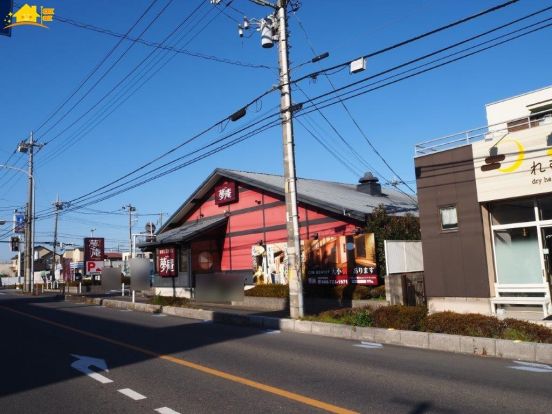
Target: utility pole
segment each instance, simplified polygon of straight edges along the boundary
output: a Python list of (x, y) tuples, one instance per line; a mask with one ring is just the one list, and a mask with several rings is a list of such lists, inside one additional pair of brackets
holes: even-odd
[(124, 211), (125, 210), (128, 211), (129, 215), (129, 250), (131, 257), (132, 255), (132, 213), (136, 211), (136, 207), (132, 206), (130, 203), (127, 205), (122, 207)]
[(59, 213), (68, 203), (60, 201), (58, 196), (56, 201), (53, 204), (55, 211), (55, 220), (54, 231), (53, 254), (53, 266), (51, 272), (51, 278), (52, 282), (55, 278), (56, 260), (57, 241), (58, 229), (58, 221)]
[(293, 122), (289, 67), (289, 55), (287, 37), (287, 0), (278, 0), (277, 19), (278, 17), (279, 42), (280, 89), (281, 97), (280, 103), (282, 126), (284, 169), (284, 184), (288, 238), (287, 244), (288, 256), (288, 274), (290, 298), (290, 316), (295, 319), (304, 316), (300, 236), (298, 215), (297, 196), (297, 184), (294, 147)]
[(18, 146), (17, 151), (28, 154), (28, 178), (29, 182), (28, 191), (28, 199), (26, 213), (25, 244), (25, 285), (29, 292), (32, 292), (34, 284), (34, 203), (35, 205), (34, 178), (33, 174), (34, 168), (34, 147), (42, 148), (43, 144), (38, 144), (34, 141), (33, 132), (31, 132), (28, 142), (22, 141)]
[(271, 48), (276, 37), (278, 41), (279, 53), (279, 87), (281, 95), (280, 102), (280, 110), (282, 126), (284, 172), (284, 187), (286, 210), (286, 224), (288, 236), (287, 241), (288, 275), (290, 302), (290, 316), (295, 319), (304, 316), (302, 274), (301, 246), (297, 200), (297, 185), (294, 146), (292, 103), (290, 81), (288, 33), (287, 28), (287, 8), (290, 3), (290, 0), (278, 0), (275, 5), (266, 0), (250, 0), (254, 3), (271, 8), (275, 11), (264, 19), (244, 19), (244, 23), (238, 26), (238, 32), (240, 36), (254, 24), (258, 25), (261, 35), (261, 44), (263, 48)]

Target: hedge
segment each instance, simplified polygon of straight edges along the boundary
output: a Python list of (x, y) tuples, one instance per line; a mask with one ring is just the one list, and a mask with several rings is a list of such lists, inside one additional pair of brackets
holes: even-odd
[(471, 336), (528, 341), (531, 342), (552, 343), (552, 329), (529, 322), (516, 319), (509, 318), (502, 320), (495, 317), (476, 314), (459, 314), (452, 312), (440, 312), (428, 316), (424, 323), (425, 330), (429, 332), (444, 333)]
[(394, 305), (381, 307), (373, 310), (369, 307), (361, 308), (351, 308), (327, 311), (313, 316), (306, 316), (306, 320), (347, 324), (357, 326), (366, 326), (450, 334), (457, 335), (528, 341), (529, 342), (552, 343), (552, 329), (529, 322), (510, 318), (502, 320), (495, 317), (478, 314), (462, 314), (451, 312), (441, 312), (428, 315), (426, 307)]
[[(314, 298), (326, 298), (344, 300), (381, 299), (385, 299), (385, 286), (370, 287), (359, 285), (337, 286), (326, 286), (304, 285), (304, 296)], [(288, 285), (276, 284), (262, 284), (245, 291), (245, 296), (264, 297), (270, 297), (287, 298), (289, 295), (289, 289)]]
[(289, 289), (288, 285), (278, 284), (264, 284), (262, 285), (257, 285), (253, 288), (249, 289), (244, 292), (245, 296), (260, 297), (266, 297), (285, 298), (289, 297)]

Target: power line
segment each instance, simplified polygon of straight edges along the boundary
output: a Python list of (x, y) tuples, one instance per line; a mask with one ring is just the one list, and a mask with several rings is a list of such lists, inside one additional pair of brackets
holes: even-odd
[[(74, 110), (76, 106), (80, 104), (96, 87), (126, 55), (136, 44), (138, 42), (132, 42), (127, 48), (119, 57), (88, 90), (71, 108), (63, 114), (61, 118), (44, 133), (43, 137), (46, 135), (64, 119), (65, 119), (68, 114)], [(175, 0), (169, 0), (168, 2), (157, 14), (141, 32), (138, 37), (139, 38), (150, 29), (152, 25), (156, 22), (172, 3)], [(91, 110), (89, 110), (83, 115), (55, 136), (45, 142), (45, 145), (49, 144), (60, 136), (77, 122)], [(102, 98), (92, 109), (96, 107), (98, 103), (102, 101)]]
[(138, 39), (119, 33), (107, 29), (65, 18), (55, 15), (55, 20), (80, 28), (123, 39), (136, 42), (149, 47), (153, 47), (163, 49), (178, 54), (182, 54), (201, 59), (237, 66), (252, 68), (273, 70), (275, 68), (267, 65), (266, 65), (240, 61), (194, 51), (169, 46), (165, 46), (159, 43), (142, 39)]
[[(44, 125), (48, 123), (76, 94), (80, 91), (85, 84), (99, 69), (115, 51), (117, 49), (124, 39), (122, 36), (119, 41), (115, 45), (96, 65), (92, 70), (75, 89), (65, 100), (62, 104), (60, 104), (57, 108), (40, 126), (33, 131), (37, 132), (40, 131)], [(130, 27), (125, 34), (127, 37), (133, 29), (134, 29), (150, 10), (159, 0), (153, 0), (143, 13), (140, 16)], [(105, 76), (112, 68), (112, 67), (103, 75)], [(104, 78), (102, 77), (100, 80)]]
[[(404, 74), (459, 54), (508, 36), (547, 21), (552, 20), (552, 18), (549, 18), (536, 23), (489, 40), (461, 50), (418, 66), (369, 84), (329, 98), (317, 103), (319, 104), (327, 103), (323, 106), (318, 106), (318, 108), (323, 108), (337, 104), (336, 99), (348, 100), (353, 98), (410, 78), (464, 59), (471, 56), (481, 53), (522, 37), (550, 27), (552, 24), (545, 25), (483, 48), (474, 51), (459, 57), (403, 77), (383, 84), (381, 85), (353, 95), (347, 96), (357, 91), (361, 91), (369, 87), (387, 80), (394, 79)], [(348, 84), (333, 91), (326, 92), (298, 105), (303, 105), (312, 101), (316, 101), (322, 98), (336, 94), (338, 92), (380, 76), (404, 66), (422, 59), (418, 58), (405, 63), (391, 68), (355, 82)], [(318, 109), (312, 109), (306, 113), (310, 113)], [(434, 54), (424, 55), (426, 57)], [(310, 106), (305, 109), (310, 109)]]
[[(153, 56), (153, 54), (158, 52), (158, 50), (153, 50), (150, 54), (137, 65), (114, 87), (105, 95), (91, 108), (76, 121), (78, 121), (86, 115), (92, 110), (108, 96), (120, 85), (127, 79), (142, 65)], [(177, 33), (187, 20), (196, 13), (199, 8), (205, 3), (200, 3), (200, 5), (181, 23), (167, 36), (163, 39), (162, 43), (164, 43), (176, 33)], [(187, 44), (191, 42), (202, 31), (219, 15), (217, 14), (190, 39), (188, 40)], [(133, 94), (154, 75), (157, 71), (153, 74), (135, 90), (131, 94)], [(202, 20), (210, 13), (212, 9), (211, 9), (199, 19)], [(53, 155), (48, 161), (52, 159), (53, 157), (58, 156), (60, 152), (59, 151)], [(130, 96), (117, 105), (116, 109), (130, 97)], [(109, 114), (99, 121), (99, 123), (113, 112), (112, 110)], [(75, 124), (75, 122), (69, 126), (70, 127)], [(92, 128), (98, 125), (96, 123)], [(192, 31), (197, 25), (192, 28)], [(82, 138), (82, 136), (77, 138)], [(130, 84), (132, 85), (132, 81)], [(91, 131), (89, 130), (87, 133)]]
[[(405, 40), (359, 57), (366, 59), (379, 55), (417, 41), (435, 34), (457, 26), (467, 22), (497, 11), (503, 8), (510, 6), (519, 1), (520, 0), (511, 0), (506, 2), (474, 14), (439, 27)], [(321, 74), (337, 69), (346, 67), (359, 58), (358, 57), (336, 65), (331, 67), (319, 70), (303, 76), (291, 82), (292, 83), (297, 83), (308, 78), (315, 77)]]
[[(150, 178), (140, 183), (136, 184), (131, 187), (127, 187), (126, 189), (123, 189), (123, 191), (127, 191), (131, 188), (135, 188), (137, 185), (141, 185), (145, 182), (151, 181), (151, 180), (159, 177), (150, 177)], [(541, 30), (546, 27), (542, 27), (531, 31), (533, 32), (539, 30)], [(171, 171), (167, 171), (162, 173), (164, 175), (168, 173), (172, 172), (172, 169)], [(459, 60), (460, 59), (455, 59), (455, 60), (447, 62), (446, 64)], [(98, 199), (94, 201), (97, 202), (102, 201), (102, 199)], [(462, 59), (470, 55), (466, 55), (462, 57), (461, 56)], [(496, 44), (492, 46), (491, 47), (495, 47), (499, 45), (497, 44)], [(514, 38), (506, 40), (509, 41), (514, 40)], [(479, 53), (484, 50), (480, 50), (475, 53)], [(111, 197), (117, 194), (111, 194), (110, 197)], [(524, 33), (523, 35), (530, 34), (528, 33)], [(506, 42), (506, 41), (499, 43), (501, 44)], [(489, 49), (490, 47), (484, 49), (485, 50)], [(205, 154), (200, 157), (205, 157)], [(413, 75), (408, 76), (412, 78)], [(301, 117), (304, 114), (300, 114)], [(189, 162), (185, 164), (189, 165)], [(438, 66), (442, 66), (444, 65), (440, 65)], [(521, 34), (520, 36), (517, 37), (521, 37)], [(318, 98), (313, 98), (316, 99)], [(183, 167), (178, 167), (181, 168)]]

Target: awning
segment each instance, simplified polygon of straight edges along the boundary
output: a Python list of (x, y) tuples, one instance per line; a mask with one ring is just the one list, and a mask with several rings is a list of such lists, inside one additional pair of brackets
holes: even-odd
[(227, 217), (221, 216), (216, 217), (211, 217), (187, 223), (177, 228), (171, 229), (156, 235), (156, 241), (139, 243), (138, 247), (142, 248), (174, 243), (179, 243), (191, 240), (200, 234), (207, 231), (220, 226), (226, 223)]

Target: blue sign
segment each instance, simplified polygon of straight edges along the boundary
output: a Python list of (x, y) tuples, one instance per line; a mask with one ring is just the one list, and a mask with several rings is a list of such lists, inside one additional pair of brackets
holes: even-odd
[(25, 214), (21, 213), (15, 213), (14, 216), (14, 233), (24, 233), (25, 229)]

